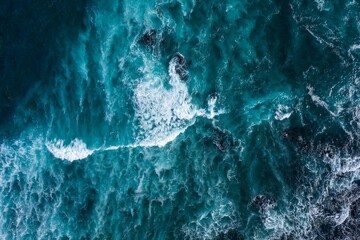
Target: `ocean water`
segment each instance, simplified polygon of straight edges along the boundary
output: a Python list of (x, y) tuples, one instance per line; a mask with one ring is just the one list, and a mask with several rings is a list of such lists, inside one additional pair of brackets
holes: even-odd
[(88, 0), (70, 1), (5, 0), (0, 3), (0, 210), (0, 239), (280, 239), (360, 239), (360, 2), (356, 0), (225, 0), (221, 1), (177, 0)]

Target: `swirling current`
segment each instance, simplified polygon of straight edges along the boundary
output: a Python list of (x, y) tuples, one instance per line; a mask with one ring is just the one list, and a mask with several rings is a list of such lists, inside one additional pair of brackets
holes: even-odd
[(0, 4), (0, 209), (0, 239), (277, 239), (281, 240), (314, 239), (360, 239), (360, 2), (356, 0), (146, 0), (84, 0), (72, 1), (48, 0), (3, 0)]

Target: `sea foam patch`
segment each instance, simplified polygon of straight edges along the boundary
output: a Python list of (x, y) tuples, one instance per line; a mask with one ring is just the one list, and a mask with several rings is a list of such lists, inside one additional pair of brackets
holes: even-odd
[(163, 84), (164, 79), (152, 73), (147, 73), (144, 78), (136, 87), (134, 91), (135, 115), (138, 121), (137, 132), (137, 145), (144, 146), (163, 146), (172, 141), (188, 127), (194, 123), (196, 116), (204, 114), (204, 110), (199, 110), (196, 106), (191, 103), (191, 97), (185, 82), (181, 80), (180, 76), (176, 71), (176, 60), (174, 57), (169, 64), (168, 74), (170, 87), (168, 90)]
[(279, 104), (278, 103), (277, 109), (275, 113), (275, 119), (281, 121), (290, 117), (293, 112), (290, 107), (285, 105)]
[(75, 139), (71, 141), (69, 145), (64, 145), (64, 140), (60, 140), (48, 141), (45, 144), (48, 150), (48, 151), (52, 153), (54, 157), (64, 160), (72, 161), (79, 160), (83, 159), (91, 155), (96, 150), (92, 150), (88, 149), (86, 144), (82, 141), (78, 139)]

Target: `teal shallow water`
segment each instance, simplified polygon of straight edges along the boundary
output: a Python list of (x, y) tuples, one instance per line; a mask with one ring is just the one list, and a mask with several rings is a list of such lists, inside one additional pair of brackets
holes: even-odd
[(360, 173), (359, 136), (360, 132), (359, 85), (360, 30), (359, 19), (360, 4), (356, 1), (233, 1), (77, 1), (73, 3), (60, 1), (45, 2), (36, 0), (23, 2), (5, 1), (0, 7), (0, 112), (0, 207), (3, 214), (0, 218), (0, 233), (3, 239), (358, 239), (360, 235)]

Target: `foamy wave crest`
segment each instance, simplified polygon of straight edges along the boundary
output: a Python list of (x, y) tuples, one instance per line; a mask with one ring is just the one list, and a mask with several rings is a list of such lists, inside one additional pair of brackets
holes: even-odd
[(185, 131), (188, 126), (192, 125), (195, 121), (195, 117), (199, 115), (204, 115), (204, 110), (199, 110), (196, 106), (191, 103), (191, 98), (186, 85), (180, 78), (180, 77), (176, 71), (176, 60), (174, 57), (169, 64), (169, 82), (170, 88), (168, 89), (164, 86), (163, 79), (160, 77), (151, 73), (147, 73), (144, 78), (136, 87), (134, 91), (134, 100), (136, 113), (135, 115), (139, 125), (137, 131), (137, 140), (136, 145), (143, 146), (165, 146), (168, 142), (172, 141), (180, 134)]
[(64, 160), (72, 161), (79, 160), (86, 158), (92, 154), (96, 150), (92, 150), (88, 149), (86, 144), (82, 141), (78, 139), (73, 139), (75, 140), (71, 141), (69, 145), (64, 145), (64, 140), (47, 141), (45, 144), (49, 152), (51, 152), (54, 156), (55, 157)]

